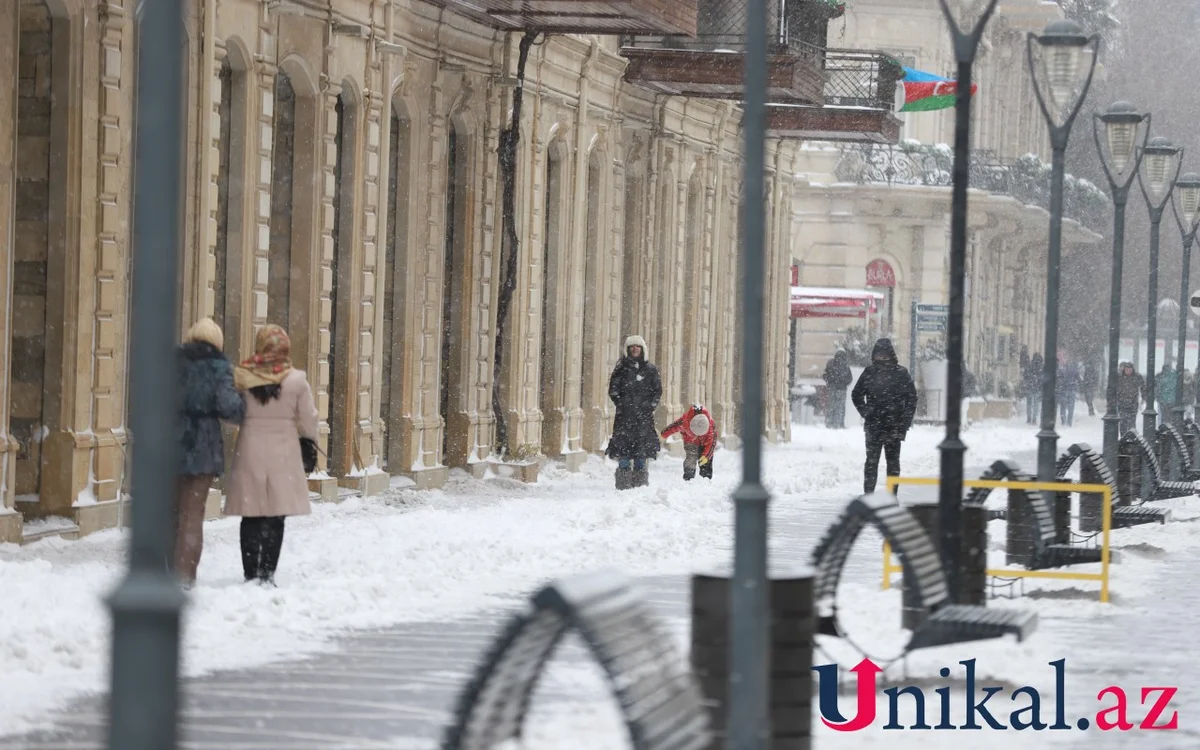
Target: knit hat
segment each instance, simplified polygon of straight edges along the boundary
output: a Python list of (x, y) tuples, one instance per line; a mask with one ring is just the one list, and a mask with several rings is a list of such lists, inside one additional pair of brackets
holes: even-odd
[(190, 328), (185, 337), (185, 343), (200, 342), (207, 343), (219, 350), (223, 350), (223, 332), (217, 323), (210, 317), (206, 317), (199, 320)]
[(630, 335), (625, 339), (624, 350), (625, 354), (628, 355), (629, 348), (633, 346), (639, 346), (642, 350), (642, 359), (647, 359), (648, 357), (646, 343), (643, 337), (639, 335)]
[(692, 433), (698, 436), (706, 435), (709, 431), (711, 425), (708, 417), (703, 414), (697, 414), (691, 419), (689, 427)]

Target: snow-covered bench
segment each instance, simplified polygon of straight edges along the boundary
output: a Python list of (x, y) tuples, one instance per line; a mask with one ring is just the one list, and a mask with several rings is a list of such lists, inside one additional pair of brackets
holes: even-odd
[[(1007, 523), (1006, 547), (1008, 563), (1021, 565), (1031, 570), (1037, 570), (1100, 562), (1101, 550), (1096, 547), (1085, 547), (1070, 544), (1069, 498), (1064, 503), (1055, 492), (1008, 489), (1008, 507), (1003, 516)], [(1023, 472), (1014, 462), (997, 460), (981, 478), (987, 480), (1023, 482), (1034, 482), (1036, 478)], [(991, 492), (991, 488), (974, 488), (964, 502), (982, 505)]]
[[(1087, 444), (1079, 443), (1072, 445), (1059, 459), (1056, 465), (1056, 473), (1059, 479), (1065, 479), (1067, 474), (1076, 463), (1080, 463), (1081, 475), (1086, 483), (1106, 484), (1110, 488), (1112, 503), (1111, 528), (1116, 529), (1152, 523), (1165, 523), (1170, 517), (1170, 511), (1162, 509), (1132, 504), (1137, 494), (1132, 491), (1120, 492), (1120, 484), (1101, 455)], [(1080, 501), (1082, 530), (1095, 532), (1101, 529), (1102, 498), (1083, 494)]]
[(535, 593), (525, 611), (515, 615), (493, 645), (461, 695), (454, 718), (445, 735), (441, 750), (488, 750), (519, 740), (535, 686), (560, 640), (571, 630), (579, 634), (593, 657), (603, 669), (624, 718), (634, 750), (707, 750), (711, 742), (707, 712), (701, 693), (685, 661), (675, 647), (671, 633), (661, 626), (647, 602), (637, 593), (630, 580), (617, 572), (603, 571), (558, 581)]
[(1148, 471), (1150, 483), (1149, 496), (1142, 497), (1143, 502), (1155, 501), (1192, 496), (1198, 494), (1198, 488), (1194, 482), (1167, 481), (1163, 477), (1160, 464), (1156, 453), (1143, 436), (1135, 430), (1130, 430), (1119, 441), (1119, 456), (1131, 459), (1129, 485), (1135, 487), (1139, 484), (1143, 468)]
[(852, 547), (864, 527), (869, 523), (877, 528), (901, 562), (906, 592), (921, 612), (906, 651), (962, 642), (995, 638), (1011, 634), (1022, 640), (1035, 630), (1037, 621), (1036, 613), (1010, 609), (990, 610), (983, 606), (952, 604), (946, 578), (938, 552), (917, 519), (890, 494), (876, 493), (853, 499), (829, 528), (813, 553), (812, 565), (816, 571), (814, 589), (818, 618), (818, 633), (844, 638), (837, 621), (836, 593), (844, 565)]
[(1195, 482), (1200, 481), (1200, 471), (1195, 464), (1185, 436), (1174, 424), (1164, 423), (1159, 426), (1157, 436), (1159, 461), (1170, 465), (1170, 459), (1174, 456), (1178, 459), (1179, 476), (1182, 481), (1189, 482)]

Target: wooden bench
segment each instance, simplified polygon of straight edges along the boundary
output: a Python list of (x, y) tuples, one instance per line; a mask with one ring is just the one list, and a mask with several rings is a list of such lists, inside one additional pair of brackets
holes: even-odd
[(923, 615), (915, 625), (906, 651), (955, 643), (996, 638), (1011, 634), (1022, 640), (1036, 629), (1036, 613), (1016, 610), (992, 610), (976, 605), (956, 605), (951, 603), (941, 559), (929, 537), (913, 515), (890, 494), (876, 493), (853, 500), (827, 530), (814, 552), (811, 562), (816, 574), (814, 589), (818, 619), (818, 633), (838, 637), (844, 637), (837, 621), (836, 592), (847, 557), (862, 530), (868, 523), (874, 526), (888, 542), (902, 564), (906, 592), (910, 590)]
[(577, 632), (605, 673), (627, 727), (634, 750), (706, 750), (711, 742), (707, 712), (702, 695), (687, 664), (675, 647), (673, 635), (652, 615), (649, 605), (635, 591), (630, 581), (619, 573), (604, 571), (555, 582), (535, 594), (526, 610), (513, 617), (487, 653), (461, 695), (453, 719), (444, 736), (441, 750), (487, 750), (519, 739), (535, 686), (560, 640), (571, 630)]

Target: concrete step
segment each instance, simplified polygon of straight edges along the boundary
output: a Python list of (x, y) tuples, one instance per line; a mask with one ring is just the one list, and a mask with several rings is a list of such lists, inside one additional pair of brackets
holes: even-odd
[(69, 540), (76, 540), (79, 536), (79, 527), (73, 520), (64, 517), (52, 516), (50, 517), (26, 520), (23, 524), (21, 545), (29, 544), (49, 538), (58, 537)]

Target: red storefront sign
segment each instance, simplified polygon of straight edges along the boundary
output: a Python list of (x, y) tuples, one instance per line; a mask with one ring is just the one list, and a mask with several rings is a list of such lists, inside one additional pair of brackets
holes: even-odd
[(894, 288), (896, 285), (895, 274), (893, 269), (887, 261), (880, 259), (875, 259), (868, 264), (866, 270), (866, 286), (871, 287)]

